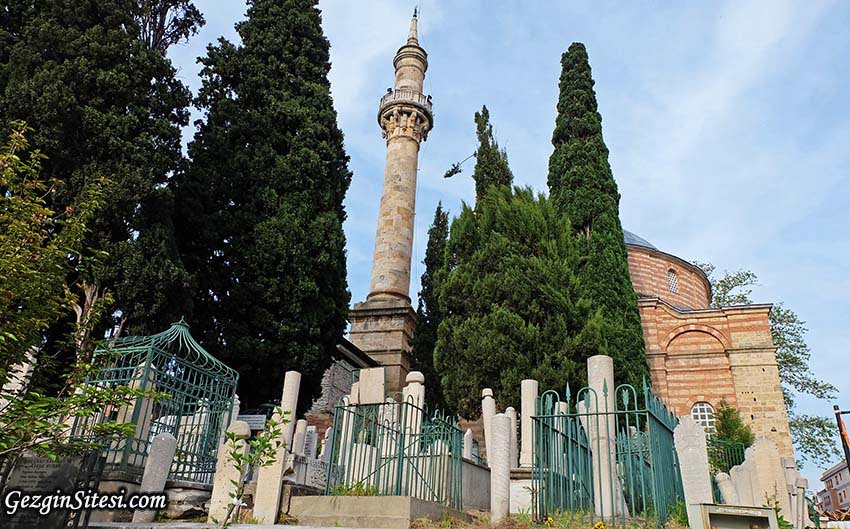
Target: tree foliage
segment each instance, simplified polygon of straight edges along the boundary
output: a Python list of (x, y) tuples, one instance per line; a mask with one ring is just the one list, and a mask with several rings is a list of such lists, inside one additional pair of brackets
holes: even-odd
[(578, 281), (579, 295), (587, 300), (598, 314), (600, 325), (600, 354), (604, 350), (614, 358), (615, 376), (619, 382), (641, 387), (642, 379), (648, 375), (643, 337), (636, 296), (630, 279), (626, 249), (619, 217), (619, 194), (608, 160), (608, 150), (604, 142), (591, 71), (585, 46), (575, 42), (562, 57), (562, 69), (556, 123), (552, 139), (554, 151), (549, 160), (548, 184), (555, 207), (570, 220), (578, 254), (575, 271)]
[(728, 405), (724, 400), (721, 400), (715, 412), (715, 432), (712, 438), (733, 443), (739, 443), (748, 448), (754, 441), (755, 437), (749, 425), (745, 424), (737, 409)]
[(421, 277), (420, 288), (416, 318), (416, 327), (411, 343), (411, 361), (414, 369), (423, 372), (427, 389), (426, 399), (431, 408), (445, 408), (446, 404), (443, 398), (440, 377), (434, 366), (434, 351), (437, 340), (437, 332), (442, 316), (437, 296), (438, 288), (435, 283), (437, 275), (444, 262), (446, 242), (448, 237), (448, 212), (442, 208), (442, 204), (438, 204), (431, 227), (428, 232), (428, 241), (424, 258), (425, 270)]
[(23, 124), (18, 122), (0, 151), (0, 216), (0, 336), (0, 387), (7, 379), (9, 369), (26, 360), (28, 354), (40, 345), (43, 331), (60, 318), (69, 314), (73, 298), (68, 291), (65, 278), (73, 271), (69, 255), (78, 260), (83, 250), (86, 226), (102, 203), (102, 182), (92, 182), (73, 204), (58, 212), (50, 208), (47, 201), (56, 183), (42, 179), (40, 173), (44, 157), (38, 150), (29, 150), (27, 136), (32, 132)]
[(568, 382), (575, 387), (584, 385), (584, 359), (602, 348), (599, 317), (591, 317), (589, 305), (577, 300), (576, 280), (573, 274), (576, 257), (569, 221), (556, 211), (551, 201), (526, 189), (502, 188), (492, 188), (473, 208), (466, 206), (452, 223), (444, 267), (438, 275), (440, 309), (444, 319), (439, 327), (435, 361), (447, 402), (465, 417), (474, 418), (480, 414), (480, 392), (485, 387), (492, 388), (501, 404), (518, 406), (521, 379), (536, 378), (545, 388), (564, 388)]
[[(87, 225), (103, 204), (103, 180), (93, 180), (78, 196), (74, 203), (57, 212), (48, 206), (48, 198), (54, 191), (56, 182), (43, 179), (39, 174), (45, 157), (37, 150), (29, 150), (27, 137), (31, 132), (21, 123), (17, 123), (0, 151), (0, 253), (0, 405), (0, 459), (12, 459), (30, 450), (50, 458), (91, 448), (91, 442), (68, 440), (68, 418), (77, 416), (85, 418), (101, 414), (104, 409), (128, 404), (144, 393), (125, 386), (105, 387), (85, 386), (81, 382), (100, 366), (92, 360), (93, 345), (86, 341), (70, 340), (69, 345), (90, 344), (92, 349), (76, 349), (71, 352), (76, 361), (69, 377), (62, 377), (63, 387), (55, 397), (27, 390), (23, 364), (35, 362), (33, 353), (41, 343), (44, 330), (71, 312), (76, 299), (70, 294), (66, 280), (85, 257), (83, 244), (87, 231)], [(134, 426), (114, 421), (106, 421), (95, 426), (91, 433), (102, 441), (133, 432)], [(106, 298), (90, 310), (98, 315), (110, 300)], [(81, 326), (75, 326), (74, 336), (88, 334)]]
[[(3, 9), (3, 29), (0, 33), (0, 123), (23, 119), (35, 129), (29, 139), (46, 157), (40, 171), (53, 184), (46, 203), (58, 212), (78, 201), (92, 183), (106, 177), (105, 193), (109, 198), (91, 219), (85, 247), (99, 259), (84, 267), (76, 267), (69, 281), (81, 307), (93, 305), (84, 295), (91, 292), (100, 299), (114, 298), (114, 305), (104, 315), (119, 314), (130, 332), (146, 332), (176, 320), (182, 311), (178, 294), (189, 280), (176, 257), (170, 226), (170, 192), (163, 186), (181, 162), (181, 127), (188, 123), (189, 90), (177, 79), (175, 70), (165, 53), (167, 46), (192, 33), (200, 21), (191, 2), (138, 2), (134, 0), (73, 1), (63, 0), (51, 2), (8, 2)], [(157, 12), (175, 30), (155, 47), (146, 45), (139, 16), (145, 5)], [(72, 317), (51, 326), (46, 335), (44, 354), (53, 356), (72, 327)], [(113, 323), (101, 320), (97, 333)]]
[(298, 369), (304, 376), (300, 403), (305, 406), (320, 388), (321, 375), (329, 365), (345, 326), (350, 295), (347, 291), (343, 202), (351, 177), (327, 77), (330, 68), (329, 45), (322, 32), (320, 13), (313, 0), (255, 0), (250, 4), (246, 20), (235, 25), (242, 44), (220, 39), (202, 59), (202, 85), (196, 103), (206, 114), (189, 148), (192, 166), (176, 178), (175, 187), (179, 207), (176, 225), (181, 256), (196, 282), (193, 292), (193, 332), (206, 349), (240, 371), (240, 394), (244, 402), (255, 406), (279, 398), (285, 370)]
[[(777, 348), (776, 356), (785, 404), (787, 409), (792, 438), (797, 452), (803, 461), (810, 461), (823, 466), (840, 455), (834, 438), (834, 424), (832, 418), (801, 413), (796, 410), (795, 394), (807, 394), (819, 399), (833, 399), (837, 391), (834, 385), (817, 378), (810, 367), (811, 352), (805, 340), (807, 329), (796, 313), (781, 303), (773, 304), (769, 317), (773, 342)], [(712, 289), (712, 307), (717, 308), (726, 306), (751, 304), (752, 287), (758, 285), (757, 275), (750, 270), (724, 271), (720, 277), (715, 276), (716, 267), (710, 263), (695, 262), (709, 278)]]
[(476, 189), (476, 200), (480, 200), (490, 187), (510, 187), (513, 181), (513, 175), (509, 167), (505, 150), (499, 147), (495, 139), (492, 125), (489, 118), (489, 112), (486, 106), (482, 106), (482, 110), (475, 113), (474, 118), (476, 125), (476, 132), (479, 145), (475, 153), (476, 161), (473, 177)]

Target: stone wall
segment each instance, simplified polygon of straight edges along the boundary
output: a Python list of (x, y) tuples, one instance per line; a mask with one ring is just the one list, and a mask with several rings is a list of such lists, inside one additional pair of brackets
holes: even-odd
[(721, 399), (739, 410), (742, 416), (752, 427), (755, 434), (769, 436), (777, 445), (781, 455), (793, 455), (789, 429), (768, 318), (771, 305), (754, 305), (716, 309), (681, 311), (659, 299), (642, 298), (639, 303), (647, 356), (654, 390), (678, 416), (689, 414), (694, 403), (704, 401), (716, 408)]
[[(710, 307), (710, 285), (704, 274), (697, 267), (671, 255), (652, 249), (631, 245), (627, 247), (630, 275), (635, 290), (639, 297), (658, 297), (677, 307), (701, 309)], [(667, 273), (672, 269), (676, 272), (678, 283), (678, 293), (670, 292)]]

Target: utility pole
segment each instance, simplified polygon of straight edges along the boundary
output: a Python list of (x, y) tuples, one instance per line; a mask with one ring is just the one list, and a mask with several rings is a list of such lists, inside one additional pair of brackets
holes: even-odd
[(833, 408), (838, 428), (845, 459), (846, 466), (850, 469), (850, 437), (848, 434), (847, 430), (841, 417), (842, 414), (850, 414), (850, 410), (845, 411), (841, 411), (838, 405), (834, 405)]

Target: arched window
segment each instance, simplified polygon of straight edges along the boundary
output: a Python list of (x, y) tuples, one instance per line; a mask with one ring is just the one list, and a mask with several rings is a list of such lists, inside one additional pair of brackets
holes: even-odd
[(707, 402), (702, 401), (694, 404), (691, 409), (691, 415), (694, 420), (703, 426), (707, 434), (713, 434), (715, 431), (715, 421), (714, 408)]
[(668, 287), (670, 292), (674, 293), (678, 293), (678, 282), (677, 273), (672, 269), (668, 269)]

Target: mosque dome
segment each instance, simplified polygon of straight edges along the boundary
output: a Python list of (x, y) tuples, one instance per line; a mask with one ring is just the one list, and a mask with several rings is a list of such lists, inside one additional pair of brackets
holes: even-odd
[(710, 305), (711, 289), (707, 276), (699, 267), (681, 258), (664, 252), (645, 239), (627, 230), (623, 230), (628, 256), (630, 274), (633, 286), (639, 298), (658, 298), (681, 310), (707, 309)]

